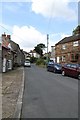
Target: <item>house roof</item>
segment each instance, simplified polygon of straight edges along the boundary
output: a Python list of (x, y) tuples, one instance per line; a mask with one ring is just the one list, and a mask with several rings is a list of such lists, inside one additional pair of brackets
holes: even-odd
[(19, 45), (13, 41), (11, 40), (10, 39), (11, 46), (14, 51), (17, 51), (19, 47), (19, 49), (20, 49)]
[(77, 28), (73, 30), (73, 33), (80, 33), (80, 25), (79, 25), (76, 27)]
[(54, 45), (62, 44), (75, 41), (80, 40), (80, 34), (76, 35), (74, 35), (72, 36), (66, 37), (60, 41), (56, 44)]

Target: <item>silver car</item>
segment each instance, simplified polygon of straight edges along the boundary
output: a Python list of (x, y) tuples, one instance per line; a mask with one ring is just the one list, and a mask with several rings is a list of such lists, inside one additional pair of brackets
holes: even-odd
[(31, 67), (31, 65), (30, 61), (25, 61), (24, 63), (24, 67)]

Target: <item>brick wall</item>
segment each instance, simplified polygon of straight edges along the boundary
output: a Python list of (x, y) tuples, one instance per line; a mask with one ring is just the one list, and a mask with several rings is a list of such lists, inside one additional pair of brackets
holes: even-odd
[[(66, 63), (75, 62), (75, 63), (79, 62), (79, 57), (78, 60), (76, 60), (72, 61), (72, 53), (73, 55), (80, 54), (80, 45), (78, 46), (73, 46), (73, 42), (67, 42), (69, 43), (60, 44), (56, 45), (55, 48), (55, 53), (56, 63), (57, 61), (57, 57), (59, 57), (59, 63)], [(64, 50), (63, 47), (63, 46), (65, 46)], [(80, 40), (78, 40), (79, 41), (80, 43)], [(63, 57), (62, 58), (62, 56), (63, 56)]]

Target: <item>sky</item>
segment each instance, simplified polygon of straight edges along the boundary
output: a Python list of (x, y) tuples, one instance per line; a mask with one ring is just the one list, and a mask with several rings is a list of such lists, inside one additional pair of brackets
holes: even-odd
[[(19, 44), (20, 48), (24, 50), (25, 51), (29, 52), (29, 51), (34, 49), (34, 48), (37, 44), (41, 43), (45, 44), (46, 47), (47, 45), (47, 34), (49, 34), (49, 51), (51, 51), (51, 46), (53, 46), (62, 39), (67, 36), (68, 36), (72, 35), (72, 31), (76, 28), (79, 22), (79, 6), (78, 4), (79, 0), (2, 0), (2, 2), (0, 2), (0, 13), (1, 17), (0, 22), (0, 29), (1, 27), (0, 35), (4, 33), (9, 34), (11, 35), (11, 39), (18, 44)], [(46, 53), (46, 50), (45, 51)]]

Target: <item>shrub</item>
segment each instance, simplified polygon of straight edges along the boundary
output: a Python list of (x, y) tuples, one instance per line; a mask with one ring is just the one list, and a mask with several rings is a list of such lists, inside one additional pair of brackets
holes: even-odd
[(41, 58), (37, 60), (36, 65), (45, 65), (46, 64), (44, 60), (45, 59), (41, 59)]
[(33, 57), (31, 57), (30, 60), (31, 63), (35, 63), (37, 60), (37, 58)]

